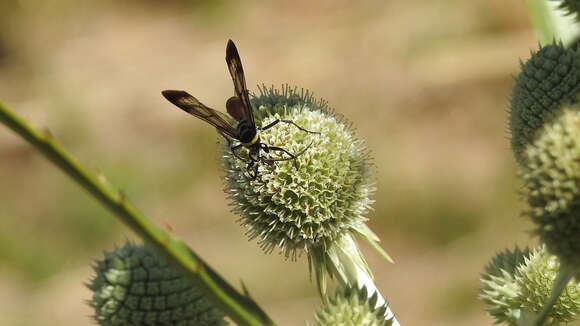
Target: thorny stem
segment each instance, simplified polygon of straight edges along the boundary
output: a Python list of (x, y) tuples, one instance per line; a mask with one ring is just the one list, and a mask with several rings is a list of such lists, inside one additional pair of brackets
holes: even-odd
[(195, 282), (213, 303), (239, 325), (255, 326), (276, 325), (252, 299), (239, 293), (220, 276), (180, 239), (160, 229), (139, 212), (127, 200), (123, 193), (113, 187), (101, 176), (91, 174), (78, 163), (71, 155), (67, 153), (49, 133), (37, 131), (21, 118), (12, 112), (0, 101), (0, 121), (28, 142), (106, 207), (157, 251), (165, 256)]

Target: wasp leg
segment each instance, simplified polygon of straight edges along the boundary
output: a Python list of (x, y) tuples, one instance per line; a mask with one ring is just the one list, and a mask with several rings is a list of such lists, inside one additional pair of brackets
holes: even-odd
[[(258, 174), (258, 166), (257, 161), (253, 160), (250, 160), (247, 165), (246, 168), (247, 171), (246, 172), (249, 177), (250, 178), (246, 178), (250, 181), (252, 181), (256, 179)], [(253, 175), (251, 172), (249, 171), (253, 171)], [(251, 170), (252, 166), (254, 168)]]
[(290, 152), (283, 148), (275, 146), (268, 146), (268, 150), (269, 149), (276, 151), (280, 151), (285, 153), (291, 157), (287, 158), (271, 159), (268, 160), (273, 162), (278, 161), (285, 161), (293, 159), (295, 159), (303, 154), (312, 146), (313, 142), (311, 142), (307, 147), (298, 153), (294, 154)]
[(294, 125), (294, 126), (303, 131), (312, 134), (320, 134), (320, 132), (318, 132), (310, 131), (298, 125), (294, 122), (290, 120), (282, 120), (278, 119), (276, 120), (262, 128), (259, 129), (262, 131), (264, 131), (271, 128), (281, 122), (282, 122)]
[(244, 162), (247, 162), (247, 160), (246, 160), (240, 156), (235, 152), (235, 151), (244, 145), (240, 144), (233, 146), (232, 143), (231, 139), (218, 129), (216, 129), (218, 133), (219, 134), (227, 141), (228, 145), (229, 146), (232, 153), (236, 158)]
[(290, 120), (280, 120), (280, 122), (283, 122), (294, 125), (294, 126), (303, 131), (312, 134), (320, 134), (320, 132), (318, 132), (310, 131), (298, 125), (294, 122)]
[(276, 125), (277, 124), (281, 121), (280, 119), (276, 119), (276, 120), (269, 124), (264, 127), (260, 128), (259, 127), (260, 131), (264, 131), (269, 129)]
[(298, 153), (294, 154), (290, 152), (283, 148), (275, 146), (268, 146), (270, 150), (283, 152), (290, 156), (289, 158), (269, 159), (267, 160), (270, 162), (293, 160), (294, 160), (294, 164), (296, 169), (298, 169), (296, 159), (300, 156), (304, 154), (306, 150), (307, 150), (311, 147), (312, 143), (312, 141), (307, 147)]
[(235, 157), (243, 162), (248, 163), (250, 163), (246, 159), (240, 156), (236, 153), (236, 150), (242, 147), (242, 144), (241, 144), (234, 146), (230, 147), (231, 152), (234, 156)]

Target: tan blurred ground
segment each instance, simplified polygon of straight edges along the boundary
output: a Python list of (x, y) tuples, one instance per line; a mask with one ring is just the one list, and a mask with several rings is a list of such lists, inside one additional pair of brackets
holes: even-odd
[[(530, 226), (519, 214), (521, 207), (517, 194), (521, 183), (517, 178), (507, 139), (505, 109), (519, 58), (527, 58), (530, 49), (538, 45), (521, 1), (332, 1), (254, 2), (122, 1), (10, 0), (0, 3), (0, 98), (37, 126), (48, 129), (85, 165), (103, 172), (126, 191), (134, 204), (161, 225), (169, 225), (236, 286), (243, 280), (255, 298), (280, 325), (305, 325), (318, 301), (314, 285), (309, 280), (305, 258), (292, 263), (277, 255), (263, 256), (255, 242), (248, 242), (228, 207), (221, 185), (215, 130), (175, 109), (160, 96), (161, 89), (186, 89), (212, 107), (221, 108), (233, 91), (224, 59), (227, 38), (235, 40), (243, 60), (249, 85), (287, 83), (310, 89), (351, 120), (372, 151), (378, 170), (378, 190), (370, 224), (398, 264), (390, 265), (363, 246), (381, 289), (403, 325), (492, 325), (477, 297), (479, 273), (490, 257), (502, 248), (535, 243), (529, 236)], [(83, 302), (91, 294), (81, 285), (91, 276), (90, 264), (102, 251), (135, 237), (61, 173), (12, 134), (0, 126), (0, 325), (92, 325), (89, 308)]]

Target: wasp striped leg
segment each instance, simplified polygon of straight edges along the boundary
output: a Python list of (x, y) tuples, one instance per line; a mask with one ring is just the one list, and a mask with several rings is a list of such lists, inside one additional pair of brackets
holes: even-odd
[(231, 139), (218, 129), (216, 127), (217, 132), (227, 141), (228, 145), (229, 146), (232, 153), (236, 158), (244, 162), (247, 162), (244, 158), (240, 157), (235, 151), (241, 147), (242, 147), (242, 144), (236, 145), (237, 146), (232, 146), (232, 142)]
[[(249, 161), (246, 167), (246, 172), (249, 177), (248, 180), (252, 181), (256, 179), (258, 174), (258, 161), (252, 160)], [(251, 172), (249, 171), (253, 171), (253, 175)]]
[(247, 160), (240, 156), (235, 151), (243, 146), (242, 144), (239, 144), (235, 146), (230, 146), (231, 153), (238, 159), (242, 161), (242, 162), (249, 163)]

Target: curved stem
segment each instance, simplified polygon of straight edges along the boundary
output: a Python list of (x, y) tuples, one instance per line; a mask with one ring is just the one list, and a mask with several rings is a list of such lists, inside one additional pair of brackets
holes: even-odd
[(538, 38), (541, 44), (549, 44), (556, 37), (553, 19), (548, 3), (544, 0), (527, 0), (528, 10), (530, 17), (536, 29), (537, 35), (538, 33)]
[(12, 112), (5, 105), (0, 102), (0, 121), (31, 144), (36, 149), (91, 194), (150, 245), (184, 271), (200, 288), (215, 305), (223, 311), (234, 321), (240, 325), (255, 326), (276, 325), (252, 299), (239, 293), (230, 285), (181, 240), (157, 227), (128, 202), (124, 194), (113, 187), (102, 178), (88, 172), (69, 154), (64, 150), (48, 132), (40, 132), (31, 127), (28, 123)]
[(532, 325), (535, 326), (543, 326), (558, 298), (569, 282), (574, 274), (573, 270), (566, 265), (561, 263), (559, 272), (555, 279), (551, 295), (547, 302), (543, 305), (545, 306), (538, 316), (534, 321)]

